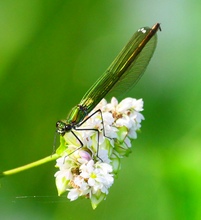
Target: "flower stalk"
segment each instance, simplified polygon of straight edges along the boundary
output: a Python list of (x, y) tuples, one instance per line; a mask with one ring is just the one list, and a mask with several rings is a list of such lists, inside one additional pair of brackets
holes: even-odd
[(20, 172), (33, 168), (37, 166), (39, 166), (48, 162), (55, 160), (59, 157), (57, 154), (52, 154), (54, 155), (49, 156), (34, 162), (30, 163), (26, 165), (20, 166), (20, 167), (5, 171), (1, 173), (0, 172), (0, 177), (3, 177), (19, 173)]

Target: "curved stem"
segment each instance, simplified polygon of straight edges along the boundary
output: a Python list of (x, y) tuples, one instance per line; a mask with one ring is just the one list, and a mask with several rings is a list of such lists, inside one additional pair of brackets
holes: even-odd
[(55, 160), (59, 157), (57, 154), (54, 154), (52, 155), (39, 160), (20, 167), (5, 171), (0, 173), (0, 177), (2, 177), (15, 174), (26, 170), (34, 167), (39, 166), (48, 162)]

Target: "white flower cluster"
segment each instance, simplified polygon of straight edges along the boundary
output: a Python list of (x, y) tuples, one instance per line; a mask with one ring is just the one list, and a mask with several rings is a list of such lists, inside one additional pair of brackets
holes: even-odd
[[(128, 155), (131, 151), (131, 140), (137, 138), (137, 132), (141, 126), (141, 121), (145, 119), (140, 112), (143, 111), (143, 103), (142, 99), (137, 100), (132, 98), (127, 98), (119, 103), (116, 98), (112, 98), (111, 103), (107, 103), (105, 99), (100, 102), (92, 112), (98, 111), (91, 117), (89, 117), (83, 125), (79, 127), (80, 130), (73, 130), (73, 131), (79, 139), (74, 138), (76, 137), (70, 132), (66, 133), (63, 137), (61, 135), (61, 142), (60, 146), (57, 150), (57, 154), (61, 156), (57, 161), (56, 167), (60, 168), (55, 174), (58, 193), (60, 195), (68, 190), (68, 197), (71, 201), (76, 200), (79, 196), (83, 196), (87, 198), (91, 199), (92, 207), (96, 208), (99, 203), (104, 199), (105, 199), (109, 189), (114, 181), (114, 175), (116, 175), (120, 169), (120, 158)], [(80, 140), (83, 144), (83, 147), (80, 146)], [(96, 110), (101, 110), (101, 112)]]

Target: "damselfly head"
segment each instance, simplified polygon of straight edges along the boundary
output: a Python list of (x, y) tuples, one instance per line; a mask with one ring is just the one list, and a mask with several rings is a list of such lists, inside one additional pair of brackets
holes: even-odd
[(63, 135), (61, 136), (65, 135), (65, 133), (70, 131), (72, 129), (72, 125), (71, 127), (70, 125), (65, 123), (66, 122), (61, 121), (57, 121), (56, 124), (56, 132), (61, 135)]

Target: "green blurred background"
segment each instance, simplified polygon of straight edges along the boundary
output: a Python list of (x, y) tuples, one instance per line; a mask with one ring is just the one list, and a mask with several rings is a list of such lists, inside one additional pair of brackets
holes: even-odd
[(5, 1), (0, 0), (0, 152), (0, 171), (7, 170), (42, 158), (51, 154), (56, 121), (65, 118), (69, 110), (78, 103), (86, 91), (108, 66), (137, 29), (144, 26), (153, 26), (157, 21), (161, 23), (162, 32), (158, 32), (158, 44), (154, 56), (141, 80), (127, 96), (144, 99), (145, 103), (144, 115), (146, 119), (142, 125), (142, 132), (134, 143), (133, 153), (122, 161), (122, 169), (106, 200), (93, 212), (89, 200), (81, 199), (70, 203), (65, 197), (58, 197), (53, 176), (56, 170), (53, 162), (19, 174), (0, 179), (0, 219), (10, 219), (123, 219), (201, 219), (201, 125), (200, 116), (201, 104), (200, 100), (201, 90), (201, 45), (200, 41), (201, 29), (201, 6), (200, 1), (175, 0), (163, 1), (127, 0), (121, 1), (109, 0), (88, 0), (83, 1), (57, 0), (9, 0)]

